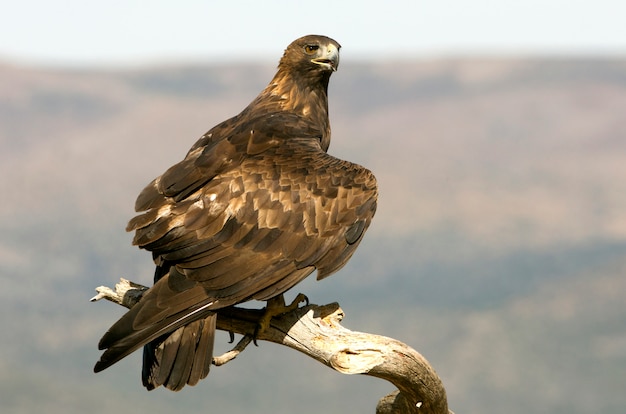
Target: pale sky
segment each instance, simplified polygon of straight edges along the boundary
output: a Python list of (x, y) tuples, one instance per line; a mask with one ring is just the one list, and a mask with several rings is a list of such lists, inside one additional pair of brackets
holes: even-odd
[(304, 34), (325, 34), (342, 43), (342, 56), (357, 59), (383, 59), (395, 57), (453, 56), (457, 55), (584, 54), (626, 56), (626, 0), (427, 0), (399, 1), (319, 0), (299, 1), (275, 0), (235, 1), (185, 0), (106, 0), (0, 0), (0, 61), (47, 65), (114, 66), (186, 61), (264, 60), (276, 62), (289, 42)]

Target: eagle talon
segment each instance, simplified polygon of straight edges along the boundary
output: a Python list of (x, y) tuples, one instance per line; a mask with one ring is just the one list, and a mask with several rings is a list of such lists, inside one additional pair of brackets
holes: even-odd
[(229, 339), (228, 343), (234, 343), (235, 337), (235, 336), (234, 332), (230, 331), (228, 331), (229, 335)]
[(298, 294), (300, 295), (297, 297), (301, 297), (301, 301), (299, 303), (305, 302), (303, 303), (305, 303), (304, 307), (309, 306), (310, 302), (309, 303), (309, 299), (306, 295), (302, 294)]
[(288, 305), (285, 304), (284, 296), (281, 294), (268, 300), (265, 310), (262, 316), (256, 326), (253, 335), (253, 342), (255, 346), (258, 346), (257, 341), (258, 335), (270, 327), (271, 321), (272, 318), (291, 312), (299, 308), (300, 303), (304, 303), (307, 307), (309, 304), (309, 300), (307, 296), (301, 293), (296, 296), (296, 298)]
[(252, 343), (253, 341), (254, 346), (258, 347), (257, 338), (259, 331), (260, 326), (261, 325), (257, 324), (254, 331), (252, 338)]

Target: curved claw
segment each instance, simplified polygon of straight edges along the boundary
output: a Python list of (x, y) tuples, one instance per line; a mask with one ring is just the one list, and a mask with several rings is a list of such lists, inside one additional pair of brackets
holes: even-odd
[(272, 318), (295, 310), (299, 308), (299, 304), (304, 303), (307, 307), (309, 304), (309, 300), (307, 296), (301, 293), (299, 293), (293, 301), (288, 305), (285, 304), (284, 297), (282, 294), (268, 300), (265, 310), (255, 329), (253, 336), (253, 343), (258, 346), (257, 342), (258, 334), (269, 328)]
[(258, 334), (260, 331), (260, 327), (261, 327), (260, 323), (256, 325), (252, 338), (252, 341), (255, 346), (258, 347), (257, 338)]
[(310, 302), (309, 303), (309, 298), (304, 294), (300, 293), (298, 296), (299, 298), (300, 296), (302, 300), (298, 303), (303, 302), (306, 304), (303, 306), (309, 306)]

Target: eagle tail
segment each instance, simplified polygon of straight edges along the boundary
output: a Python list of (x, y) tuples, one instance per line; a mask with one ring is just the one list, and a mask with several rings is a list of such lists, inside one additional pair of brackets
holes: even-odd
[(144, 346), (142, 376), (143, 384), (149, 391), (162, 385), (173, 391), (178, 391), (186, 385), (195, 385), (209, 374), (212, 361), (214, 338), (217, 315), (213, 313), (203, 319), (198, 320), (179, 328), (170, 334), (166, 334)]
[[(99, 349), (105, 350), (94, 368), (95, 373), (104, 370), (143, 346), (144, 350), (142, 377), (144, 385), (150, 390), (162, 385), (172, 390), (179, 391), (186, 384), (193, 385), (208, 375), (211, 363), (217, 316), (210, 308), (215, 303), (200, 286), (192, 284), (193, 288), (186, 289), (186, 282), (174, 267), (162, 269), (157, 269), (155, 285), (145, 293), (141, 300), (124, 315), (104, 334), (99, 343)], [(178, 294), (173, 296), (175, 290)]]
[[(110, 344), (101, 344), (101, 349), (107, 348), (94, 368), (94, 372), (99, 372), (109, 367), (144, 345), (143, 359), (142, 380), (145, 387), (150, 390), (162, 385), (171, 390), (178, 391), (186, 385), (194, 385), (208, 375), (212, 361), (217, 315), (212, 312), (202, 318), (191, 321), (187, 317), (179, 318), (175, 324), (168, 321), (122, 337)], [(117, 332), (118, 324), (115, 324), (103, 339), (111, 337), (112, 333)]]

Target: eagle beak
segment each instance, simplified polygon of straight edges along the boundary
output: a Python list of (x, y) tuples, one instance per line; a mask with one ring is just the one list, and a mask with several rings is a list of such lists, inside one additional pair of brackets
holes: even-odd
[(327, 70), (336, 71), (338, 67), (339, 63), (339, 49), (335, 45), (331, 44), (326, 47), (322, 49), (321, 56), (311, 60), (312, 62), (321, 66)]

